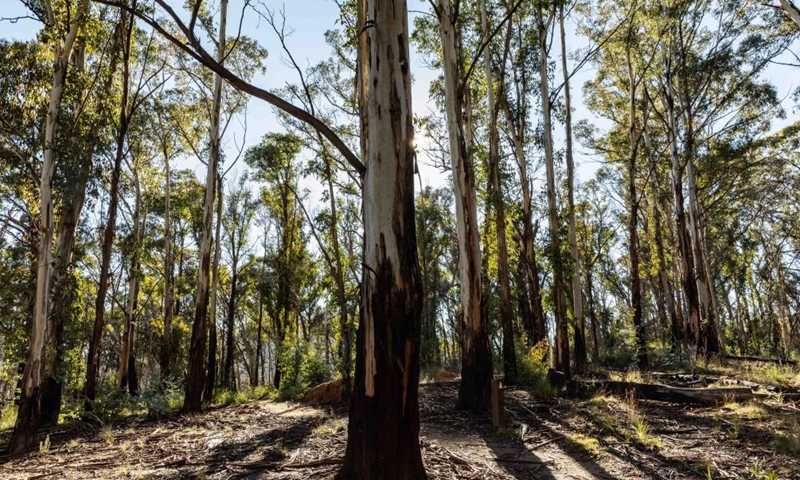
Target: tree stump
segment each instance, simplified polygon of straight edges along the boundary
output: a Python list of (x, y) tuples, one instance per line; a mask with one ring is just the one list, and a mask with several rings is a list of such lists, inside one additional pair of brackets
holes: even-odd
[(504, 390), (501, 379), (493, 379), (491, 385), (491, 395), (492, 417), (493, 427), (497, 429), (505, 427), (505, 413)]

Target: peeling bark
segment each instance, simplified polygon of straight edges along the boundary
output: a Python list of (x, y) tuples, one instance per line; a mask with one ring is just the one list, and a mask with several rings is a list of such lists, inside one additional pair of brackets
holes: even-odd
[(360, 321), (357, 342), (356, 373), (351, 403), (346, 456), (338, 478), (345, 480), (427, 480), (422, 462), (419, 441), (418, 389), (420, 325), (423, 293), (417, 254), (413, 180), (414, 158), (407, 8), (404, 0), (369, 0), (359, 5), (366, 8), (365, 16), (375, 23), (363, 32), (368, 38), (369, 51), (364, 60), (369, 73), (370, 91), (365, 96), (369, 128), (366, 143), (368, 165), (363, 184), (364, 244)]

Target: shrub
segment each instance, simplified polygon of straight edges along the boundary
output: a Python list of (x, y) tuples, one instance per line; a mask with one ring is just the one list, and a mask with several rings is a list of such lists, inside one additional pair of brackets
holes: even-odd
[(542, 396), (551, 396), (555, 394), (555, 390), (550, 384), (547, 377), (549, 366), (547, 360), (550, 348), (550, 344), (547, 340), (543, 340), (538, 343), (529, 349), (519, 344), (517, 346), (517, 381), (519, 385), (531, 387), (534, 392)]
[(16, 422), (17, 410), (13, 404), (5, 408), (0, 411), (0, 431), (1, 431), (13, 428)]

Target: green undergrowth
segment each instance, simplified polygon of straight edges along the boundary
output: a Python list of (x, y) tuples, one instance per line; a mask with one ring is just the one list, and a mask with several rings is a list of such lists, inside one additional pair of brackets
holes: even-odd
[(547, 359), (550, 349), (549, 343), (545, 340), (541, 341), (529, 349), (525, 347), (526, 342), (524, 340), (516, 345), (517, 355), (517, 385), (522, 386), (530, 387), (534, 393), (542, 397), (550, 397), (556, 394), (556, 390), (550, 383), (547, 376), (549, 367)]
[(0, 431), (1, 431), (13, 428), (16, 422), (17, 410), (13, 404), (0, 410)]
[(262, 400), (273, 399), (277, 397), (278, 393), (272, 385), (249, 387), (242, 390), (234, 391), (226, 389), (216, 389), (212, 404), (220, 406), (238, 405), (255, 400)]
[(603, 430), (617, 438), (646, 449), (660, 449), (664, 446), (661, 441), (653, 432), (645, 417), (640, 412), (635, 397), (631, 396), (624, 400), (618, 397), (600, 393), (591, 398), (586, 404), (589, 411), (589, 419)]

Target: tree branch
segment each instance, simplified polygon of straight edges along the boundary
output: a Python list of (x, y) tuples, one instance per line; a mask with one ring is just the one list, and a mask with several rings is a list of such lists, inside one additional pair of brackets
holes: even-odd
[(195, 36), (193, 31), (186, 26), (174, 10), (162, 0), (154, 0), (157, 4), (165, 10), (188, 40), (188, 44), (183, 42), (170, 33), (154, 18), (139, 10), (111, 0), (93, 0), (94, 2), (126, 10), (133, 15), (152, 27), (171, 43), (191, 57), (224, 79), (235, 88), (267, 102), (291, 116), (308, 124), (326, 138), (343, 156), (354, 169), (362, 176), (366, 171), (366, 167), (355, 154), (334, 131), (323, 122), (305, 110), (292, 104), (270, 92), (249, 83), (226, 68), (214, 59), (202, 46)]

